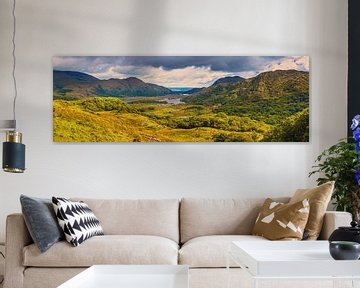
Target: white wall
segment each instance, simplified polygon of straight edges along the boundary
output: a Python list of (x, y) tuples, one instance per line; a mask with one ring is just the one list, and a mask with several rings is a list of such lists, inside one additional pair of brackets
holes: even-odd
[[(0, 241), (4, 240), (6, 214), (20, 210), (19, 197), (21, 193), (41, 197), (49, 197), (53, 195), (105, 198), (226, 197), (258, 197), (291, 195), (296, 188), (314, 185), (314, 181), (306, 178), (315, 157), (322, 149), (346, 135), (347, 10), (346, 0), (92, 0), (63, 0), (59, 1), (29, 0), (18, 0), (17, 13), (18, 25), (17, 38), (18, 120), (27, 150), (27, 171), (22, 175), (0, 173)], [(51, 60), (53, 55), (311, 55), (311, 142), (303, 144), (134, 144), (59, 144), (52, 142), (52, 67)], [(13, 94), (11, 78), (11, 0), (2, 0), (0, 7), (0, 119), (11, 119), (11, 98)]]

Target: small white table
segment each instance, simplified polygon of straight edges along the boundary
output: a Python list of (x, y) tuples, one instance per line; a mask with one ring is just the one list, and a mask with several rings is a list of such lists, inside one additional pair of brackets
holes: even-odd
[[(253, 287), (258, 287), (259, 280), (332, 280), (332, 286), (339, 280), (348, 280), (352, 283), (350, 287), (360, 287), (360, 260), (345, 260), (337, 261), (332, 258), (329, 252), (329, 245), (328, 241), (271, 241), (257, 242), (251, 241), (247, 242), (232, 242), (229, 254), (229, 258), (231, 258), (242, 268), (247, 271), (253, 280)], [(228, 269), (229, 267), (229, 259), (228, 261)]]
[(182, 265), (94, 265), (57, 287), (60, 288), (125, 288), (189, 288), (188, 266)]

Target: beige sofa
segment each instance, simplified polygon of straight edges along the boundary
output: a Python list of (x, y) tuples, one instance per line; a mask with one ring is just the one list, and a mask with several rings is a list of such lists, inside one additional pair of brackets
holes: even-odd
[[(226, 265), (226, 259), (227, 251), (231, 241), (238, 240), (268, 241), (261, 237), (249, 235), (264, 199), (193, 199), (185, 198), (180, 201), (176, 199), (148, 200), (120, 200), (80, 199), (87, 203), (101, 222), (105, 235), (92, 238), (75, 248), (65, 241), (59, 242), (42, 255), (32, 241), (21, 214), (13, 214), (8, 216), (6, 230), (6, 243), (5, 288), (48, 288), (55, 287), (92, 265), (97, 264), (168, 264), (175, 265), (179, 264), (190, 265), (190, 282), (191, 288), (224, 288), (227, 280)], [(326, 212), (322, 234), (321, 238), (326, 239), (337, 226), (348, 225), (351, 219), (350, 214), (343, 212)], [(234, 287), (242, 282), (243, 272), (231, 262), (231, 286)]]

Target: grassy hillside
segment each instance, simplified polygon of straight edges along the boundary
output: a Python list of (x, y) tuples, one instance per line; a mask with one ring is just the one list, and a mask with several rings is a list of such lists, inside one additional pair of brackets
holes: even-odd
[(225, 141), (246, 142), (261, 141), (271, 130), (271, 126), (259, 121), (252, 120), (246, 117), (229, 116), (223, 113), (212, 113), (211, 109), (186, 104), (182, 105), (146, 104), (138, 103), (128, 104), (117, 98), (95, 98), (69, 101), (65, 100), (53, 100), (54, 121), (54, 142), (61, 142), (149, 142), (206, 142)]

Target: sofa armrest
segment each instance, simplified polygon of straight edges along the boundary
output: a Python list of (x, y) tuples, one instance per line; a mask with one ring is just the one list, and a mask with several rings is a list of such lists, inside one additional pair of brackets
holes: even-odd
[(347, 212), (337, 211), (326, 211), (324, 218), (324, 220), (322, 230), (320, 234), (319, 239), (323, 240), (327, 240), (330, 236), (332, 232), (336, 229), (341, 226), (349, 226), (351, 221), (352, 221), (352, 216), (351, 214)]
[(23, 265), (23, 248), (33, 242), (25, 224), (22, 214), (12, 214), (8, 216), (6, 222), (6, 248), (5, 252), (6, 256), (5, 265), (5, 273), (4, 288), (23, 288), (23, 275), (25, 268)]

